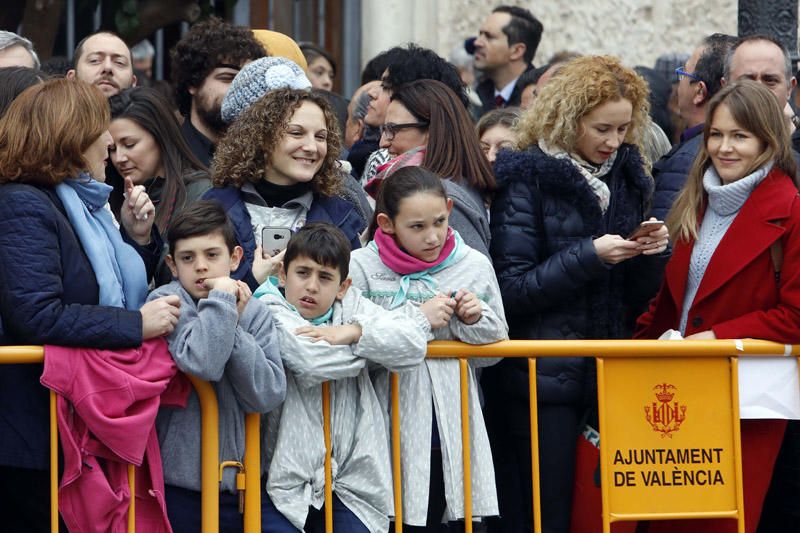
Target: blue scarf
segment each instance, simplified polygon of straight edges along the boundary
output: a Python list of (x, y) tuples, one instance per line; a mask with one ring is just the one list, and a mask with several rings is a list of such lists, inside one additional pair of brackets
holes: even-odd
[[(444, 261), (432, 267), (416, 272), (402, 275), (400, 279), (400, 285), (389, 307), (390, 311), (406, 303), (408, 292), (411, 280), (418, 280), (422, 282), (429, 291), (436, 292), (437, 285), (435, 280), (431, 275), (443, 270), (459, 260), (466, 254), (467, 250), (462, 239), (457, 231), (453, 230), (455, 245), (453, 249)], [(379, 244), (374, 240), (367, 245), (372, 249), (380, 256)]]
[[(285, 298), (283, 292), (279, 290), (279, 279), (271, 275), (263, 284), (261, 284), (253, 294), (253, 297), (258, 298), (268, 294), (276, 296), (283, 300), (290, 309), (295, 313), (300, 314), (296, 307), (289, 303)], [(316, 326), (323, 325), (330, 321), (333, 315), (333, 306), (331, 306), (325, 314), (315, 318), (307, 319), (311, 324)]]
[(99, 305), (121, 307), (130, 310), (137, 310), (144, 304), (148, 286), (145, 266), (137, 251), (123, 240), (119, 230), (114, 223), (113, 216), (105, 207), (112, 187), (92, 179), (85, 172), (76, 179), (66, 179), (54, 189), (63, 204), (72, 227), (94, 271), (99, 289)]

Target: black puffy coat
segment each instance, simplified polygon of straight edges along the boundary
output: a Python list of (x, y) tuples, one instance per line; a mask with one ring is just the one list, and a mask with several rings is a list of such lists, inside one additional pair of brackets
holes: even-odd
[[(571, 162), (546, 155), (537, 146), (523, 152), (504, 152), (499, 155), (494, 167), (500, 188), (493, 203), (491, 221), (491, 252), (505, 306), (512, 339), (609, 339), (630, 337), (635, 319), (658, 289), (668, 254), (636, 257), (613, 266), (603, 263), (597, 255), (592, 240), (604, 234), (629, 235), (646, 216), (654, 182), (646, 173), (638, 150), (633, 145), (621, 145), (612, 169), (605, 178), (611, 191), (610, 204), (604, 216), (587, 181)], [(542, 358), (537, 363), (539, 402), (579, 406), (595, 388), (586, 382), (589, 360), (580, 358)], [(505, 398), (528, 399), (527, 360), (508, 359), (483, 374), (487, 395), (495, 390)]]

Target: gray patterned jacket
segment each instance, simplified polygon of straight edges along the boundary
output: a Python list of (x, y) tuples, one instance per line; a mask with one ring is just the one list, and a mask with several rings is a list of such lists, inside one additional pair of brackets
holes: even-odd
[(287, 374), (287, 393), (283, 407), (268, 414), (265, 440), (268, 462), (267, 492), (278, 510), (302, 531), (310, 506), (320, 509), (324, 502), (324, 463), (325, 449), (323, 432), (321, 382), (330, 381), (333, 491), (370, 531), (384, 533), (388, 531), (390, 518), (394, 513), (390, 455), (382, 408), (369, 377), (369, 370), (378, 366), (401, 372), (418, 367), (426, 353), (426, 337), (431, 328), (420, 311), (389, 313), (362, 297), (359, 289), (351, 287), (342, 301), (335, 303), (331, 325), (358, 323), (362, 328), (362, 336), (358, 343), (345, 346), (331, 345), (324, 341), (314, 343), (308, 338), (295, 335), (295, 329), (308, 324), (279, 294), (268, 293), (260, 297), (275, 317), (281, 341), (281, 354)]
[[(445, 517), (448, 521), (464, 518), (460, 402), (459, 363), (453, 359), (428, 359), (413, 371), (400, 375), (401, 459), (402, 463), (403, 517), (405, 524), (424, 527), (427, 515), (433, 412), (434, 405), (441, 443), (447, 506)], [(453, 315), (448, 327), (432, 330), (429, 340), (458, 340), (472, 344), (484, 344), (507, 339), (508, 331), (501, 297), (492, 265), (486, 257), (473, 249), (465, 247), (465, 252), (450, 266), (432, 275), (436, 283), (435, 291), (447, 293), (464, 288), (476, 294), (483, 303), (483, 315), (474, 325), (466, 325)], [(497, 516), (498, 508), (491, 451), (478, 397), (474, 368), (494, 364), (499, 359), (471, 359), (469, 376), (473, 517)], [(350, 273), (354, 287), (362, 288), (365, 296), (383, 307), (388, 308), (399, 285), (400, 276), (384, 265), (373, 247), (368, 246), (351, 253)], [(373, 379), (389, 425), (389, 372), (373, 372)], [(407, 297), (415, 307), (436, 294), (421, 281), (411, 280)]]

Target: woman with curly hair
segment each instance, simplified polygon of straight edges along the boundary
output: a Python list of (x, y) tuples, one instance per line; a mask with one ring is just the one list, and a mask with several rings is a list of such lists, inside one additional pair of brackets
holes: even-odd
[(288, 236), (286, 229), (293, 232), (309, 222), (325, 222), (334, 224), (344, 232), (354, 249), (360, 247), (359, 234), (365, 227), (364, 221), (351, 203), (337, 195), (343, 187), (343, 178), (337, 159), (341, 150), (334, 112), (325, 98), (302, 89), (278, 89), (268, 93), (242, 112), (230, 126), (226, 136), (217, 147), (212, 167), (213, 188), (203, 196), (221, 203), (234, 225), (239, 243), (245, 252), (238, 269), (230, 274), (236, 279), (245, 280), (254, 291), (266, 279), (273, 267), (282, 257), (283, 252), (276, 248), (268, 250), (262, 247), (262, 234), (285, 246)]
[[(667, 260), (667, 229), (663, 226), (640, 237), (628, 239), (644, 220), (654, 185), (640, 151), (640, 138), (648, 107), (648, 89), (644, 80), (611, 56), (586, 56), (569, 61), (544, 88), (518, 125), (520, 152), (501, 151), (494, 166), (500, 188), (493, 202), (491, 251), (507, 315), (511, 339), (597, 339), (630, 337), (636, 316), (656, 292)], [(544, 531), (569, 531), (577, 437), (594, 405), (595, 382), (592, 361), (581, 358), (541, 359), (537, 366), (542, 523)], [(510, 359), (485, 370), (482, 381), (486, 399), (486, 417), (496, 465), (501, 522), (495, 531), (523, 531), (531, 526), (530, 444), (527, 361)]]

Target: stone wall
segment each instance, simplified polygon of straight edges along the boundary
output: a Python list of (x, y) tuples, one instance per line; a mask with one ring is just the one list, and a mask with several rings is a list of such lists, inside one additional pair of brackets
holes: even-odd
[(702, 37), (714, 32), (735, 34), (737, 30), (737, 0), (681, 0), (670, 2), (651, 0), (595, 0), (549, 1), (512, 0), (489, 2), (485, 0), (363, 0), (363, 38), (362, 57), (366, 61), (380, 51), (397, 44), (413, 41), (436, 50), (445, 57), (468, 36), (475, 35), (481, 23), (494, 6), (503, 3), (528, 7), (542, 22), (545, 29), (534, 63), (541, 66), (555, 52), (566, 49), (582, 53), (607, 53), (620, 56), (626, 64), (652, 66), (659, 55), (668, 52), (690, 52)]

